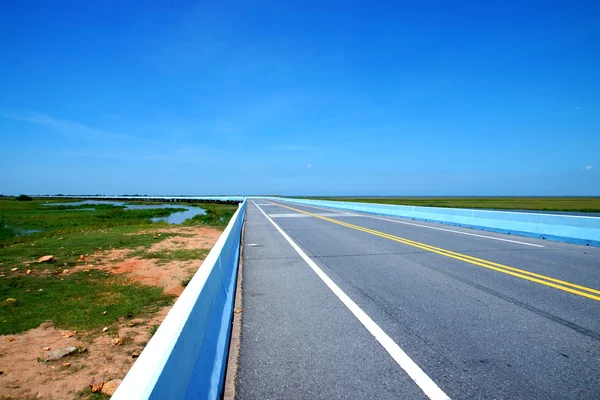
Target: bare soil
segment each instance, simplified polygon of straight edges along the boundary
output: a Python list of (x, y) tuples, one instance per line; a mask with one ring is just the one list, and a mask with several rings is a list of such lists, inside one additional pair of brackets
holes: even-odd
[[(151, 337), (152, 327), (161, 323), (170, 309), (166, 307), (155, 314), (144, 318), (128, 319), (122, 318), (105, 332), (73, 332), (57, 329), (51, 321), (45, 322), (37, 328), (18, 335), (0, 336), (0, 399), (24, 399), (39, 398), (56, 400), (86, 398), (90, 395), (89, 383), (95, 379), (122, 379), (135, 361), (131, 354), (141, 352)], [(202, 260), (176, 261), (158, 265), (156, 260), (135, 258), (128, 256), (137, 249), (125, 249), (100, 252), (85, 258), (77, 269), (101, 269), (117, 274), (126, 274), (139, 283), (163, 287), (167, 293), (179, 296), (183, 290), (182, 281), (196, 271)], [(222, 231), (210, 228), (178, 227), (156, 231), (155, 235), (166, 232), (187, 235), (170, 237), (154, 244), (148, 251), (184, 249), (211, 249)], [(79, 351), (55, 361), (44, 362), (47, 352), (44, 348), (52, 350), (74, 345)]]

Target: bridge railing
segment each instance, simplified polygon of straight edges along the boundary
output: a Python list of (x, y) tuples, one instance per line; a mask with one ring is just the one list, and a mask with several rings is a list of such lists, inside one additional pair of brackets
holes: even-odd
[(409, 206), (353, 202), (286, 198), (280, 198), (279, 200), (295, 203), (352, 211), (414, 219), (479, 229), (566, 242), (596, 246), (600, 246), (600, 218), (584, 216), (503, 211), (431, 207)]
[(219, 399), (222, 393), (231, 331), (231, 326), (242, 231), (246, 208), (245, 200), (239, 207), (226, 228), (201, 266), (172, 308), (123, 381), (112, 398), (118, 400), (151, 399)]

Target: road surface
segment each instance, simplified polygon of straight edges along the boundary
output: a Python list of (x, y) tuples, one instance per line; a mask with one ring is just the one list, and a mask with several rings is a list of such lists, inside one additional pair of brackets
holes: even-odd
[(238, 399), (445, 399), (600, 399), (600, 249), (389, 217), (373, 216), (255, 198), (249, 201), (243, 248), (243, 305), (241, 353), (237, 381)]

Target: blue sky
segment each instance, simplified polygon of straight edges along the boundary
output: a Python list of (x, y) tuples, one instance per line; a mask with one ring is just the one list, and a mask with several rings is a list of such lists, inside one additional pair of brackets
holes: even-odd
[(600, 195), (600, 4), (596, 1), (300, 1), (165, 1), (161, 2), (26, 0), (0, 3), (0, 194), (43, 193), (249, 194), (259, 193), (349, 195)]

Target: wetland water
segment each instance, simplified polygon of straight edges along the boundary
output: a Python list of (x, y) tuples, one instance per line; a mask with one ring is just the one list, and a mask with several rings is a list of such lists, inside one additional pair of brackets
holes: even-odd
[(177, 204), (140, 205), (136, 204), (127, 204), (126, 202), (94, 200), (83, 200), (85, 201), (58, 203), (47, 203), (46, 206), (73, 206), (88, 205), (92, 207), (86, 209), (86, 210), (93, 209), (93, 205), (108, 205), (121, 206), (125, 207), (125, 210), (146, 209), (160, 209), (164, 208), (181, 209), (186, 209), (183, 211), (175, 212), (165, 217), (152, 218), (153, 221), (165, 221), (170, 224), (182, 224), (184, 221), (197, 215), (205, 215), (206, 211), (199, 207), (194, 207), (185, 205)]

